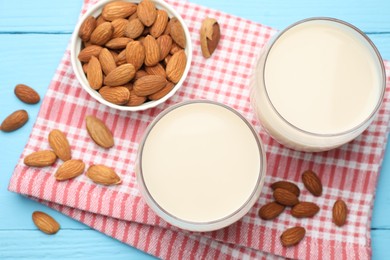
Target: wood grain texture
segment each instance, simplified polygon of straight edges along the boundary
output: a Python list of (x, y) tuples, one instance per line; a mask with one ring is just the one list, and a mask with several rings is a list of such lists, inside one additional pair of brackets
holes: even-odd
[[(0, 132), (0, 172), (0, 259), (37, 259), (45, 257), (49, 259), (73, 259), (78, 258), (89, 259), (152, 259), (154, 258), (97, 232), (84, 225), (79, 223), (36, 202), (7, 191), (7, 186), (15, 165), (25, 145), (41, 104), (28, 105), (21, 102), (14, 96), (13, 89), (16, 84), (25, 83), (36, 89), (39, 93), (43, 97), (67, 45), (78, 18), (82, 0), (60, 1), (40, 0), (36, 1), (20, 0), (0, 0), (0, 56), (2, 60), (0, 64), (0, 120), (13, 111), (19, 109), (29, 110), (30, 119), (26, 125), (17, 131), (7, 134)], [(384, 0), (341, 1), (331, 0), (310, 1), (306, 0), (289, 1), (281, 0), (268, 1), (234, 0), (216, 1), (190, 0), (200, 4), (281, 29), (291, 23), (304, 18), (316, 16), (332, 16), (354, 24), (367, 33), (377, 46), (384, 59), (390, 59), (390, 1)], [(373, 259), (390, 259), (388, 247), (390, 243), (390, 194), (388, 190), (390, 186), (390, 148), (388, 147), (378, 184), (372, 224)], [(60, 222), (62, 229), (53, 238), (38, 232), (31, 220), (31, 212), (39, 210), (49, 213)]]

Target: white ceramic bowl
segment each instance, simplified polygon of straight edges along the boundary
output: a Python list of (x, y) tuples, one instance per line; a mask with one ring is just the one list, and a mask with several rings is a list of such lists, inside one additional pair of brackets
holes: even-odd
[[(115, 109), (126, 111), (136, 111), (145, 110), (156, 106), (164, 102), (175, 94), (175, 93), (182, 85), (189, 71), (192, 59), (192, 45), (189, 30), (181, 16), (173, 9), (173, 7), (162, 1), (158, 0), (152, 0), (155, 4), (157, 9), (161, 9), (167, 12), (169, 17), (176, 17), (181, 23), (185, 33), (186, 39), (186, 44), (185, 51), (187, 58), (186, 68), (181, 79), (169, 93), (161, 99), (153, 101), (149, 101), (141, 105), (132, 107), (128, 106), (122, 106), (111, 103), (102, 98), (98, 92), (91, 88), (84, 72), (83, 71), (81, 62), (77, 59), (81, 48), (82, 40), (79, 38), (78, 33), (81, 25), (87, 17), (91, 15), (97, 17), (101, 12), (104, 6), (113, 0), (102, 0), (89, 9), (82, 17), (76, 26), (71, 39), (71, 62), (75, 75), (84, 89), (95, 99), (101, 103)], [(141, 0), (126, 0), (124, 1), (135, 3), (141, 2)]]

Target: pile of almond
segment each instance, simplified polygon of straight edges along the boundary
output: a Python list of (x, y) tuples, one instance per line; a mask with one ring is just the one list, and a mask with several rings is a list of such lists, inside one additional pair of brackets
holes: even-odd
[(169, 17), (165, 10), (157, 10), (153, 2), (149, 0), (143, 0), (139, 4), (122, 1), (116, 1), (106, 4), (98, 17), (89, 16), (82, 24), (79, 30), (79, 36), (82, 40), (82, 48), (78, 56), (91, 88), (99, 92), (102, 97), (109, 102), (119, 105), (128, 106), (138, 106), (148, 101), (160, 99), (170, 92), (182, 77), (186, 66), (187, 58), (184, 49), (186, 45), (186, 39), (183, 27), (178, 19), (174, 17)]
[[(320, 209), (318, 205), (312, 202), (299, 201), (300, 189), (296, 184), (286, 181), (279, 181), (272, 184), (273, 194), (274, 201), (262, 206), (259, 211), (259, 216), (265, 220), (271, 220), (276, 218), (283, 212), (286, 207), (291, 207), (291, 215), (296, 218), (309, 218), (313, 217), (318, 213)], [(321, 181), (315, 172), (308, 170), (302, 173), (302, 181), (306, 189), (313, 195), (317, 197), (321, 196), (323, 190)], [(284, 231), (280, 237), (282, 245), (287, 247), (298, 244), (304, 237), (306, 232), (305, 228), (299, 226), (292, 227)], [(347, 216), (347, 207), (344, 201), (338, 200), (334, 203), (333, 210), (333, 222), (338, 226), (342, 226), (345, 224)]]

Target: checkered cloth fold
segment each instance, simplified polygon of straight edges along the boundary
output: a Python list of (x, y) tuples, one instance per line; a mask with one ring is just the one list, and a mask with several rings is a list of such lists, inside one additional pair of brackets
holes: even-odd
[[(376, 184), (383, 158), (389, 130), (390, 103), (388, 90), (377, 118), (364, 133), (352, 142), (332, 151), (317, 153), (306, 153), (290, 150), (278, 144), (263, 131), (252, 110), (249, 101), (249, 80), (257, 56), (263, 46), (276, 31), (272, 28), (184, 1), (168, 0), (182, 16), (189, 27), (194, 45), (192, 68), (182, 88), (167, 102), (155, 108), (139, 112), (125, 112), (111, 109), (93, 100), (80, 86), (71, 68), (69, 47), (66, 52), (49, 87), (30, 137), (17, 165), (9, 185), (9, 190), (31, 197), (89, 226), (121, 241), (163, 259), (235, 259), (276, 257), (323, 259), (364, 259), (371, 257), (370, 236), (370, 223)], [(263, 140), (267, 154), (268, 165), (266, 181), (259, 200), (246, 216), (232, 225), (214, 232), (198, 233), (184, 231), (170, 225), (161, 219), (148, 207), (140, 196), (134, 173), (134, 167), (139, 141), (146, 127), (157, 114), (171, 105), (180, 101), (200, 98), (218, 101), (237, 109), (253, 124)], [(123, 180), (123, 184), (111, 187), (96, 185), (83, 175), (71, 181), (57, 182), (52, 175), (61, 163), (59, 159), (53, 167), (39, 168), (26, 167), (23, 163), (24, 157), (31, 152), (48, 148), (47, 135), (53, 129), (59, 129), (65, 132), (72, 147), (73, 158), (82, 158), (86, 165), (101, 164), (113, 167)], [(294, 219), (287, 210), (274, 221), (263, 221), (256, 214), (262, 205), (272, 200), (270, 183), (286, 179), (301, 184), (300, 175), (305, 169), (312, 169), (318, 173), (324, 185), (323, 195), (316, 199), (303, 188), (300, 200), (313, 201), (320, 205), (321, 210), (315, 217), (307, 219)], [(204, 59), (200, 52), (199, 31), (202, 21), (206, 16), (215, 17), (219, 21), (222, 33), (219, 47), (210, 59)], [(113, 131), (117, 144), (109, 151), (98, 147), (89, 137), (85, 127), (84, 117), (92, 114), (102, 119)], [(289, 248), (282, 247), (279, 238), (284, 229), (297, 225), (303, 226), (307, 229), (306, 237), (299, 245)], [(332, 207), (335, 200), (340, 198), (347, 202), (349, 209), (347, 224), (342, 229), (332, 224)], [(83, 12), (93, 4), (97, 0), (86, 0)], [(390, 75), (390, 65), (386, 63), (387, 76)], [(387, 91), (390, 86), (388, 77)]]

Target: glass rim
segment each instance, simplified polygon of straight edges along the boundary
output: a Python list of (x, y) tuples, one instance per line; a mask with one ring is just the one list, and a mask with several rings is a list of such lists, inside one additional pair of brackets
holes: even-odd
[[(374, 43), (372, 41), (365, 33), (355, 26), (349, 23), (342, 20), (330, 17), (313, 17), (300, 20), (290, 25), (277, 33), (276, 37), (270, 40), (264, 61), (264, 65), (262, 71), (263, 76), (262, 78), (267, 100), (268, 100), (273, 110), (278, 116), (284, 122), (296, 130), (303, 133), (308, 134), (312, 136), (319, 137), (336, 137), (351, 133), (358, 130), (368, 122), (374, 118), (380, 107), (383, 101), (385, 93), (386, 87), (386, 74), (383, 59)], [(289, 30), (298, 25), (302, 24), (306, 22), (317, 21), (328, 21), (340, 24), (343, 26), (346, 26), (353, 30), (363, 37), (363, 38), (371, 47), (375, 54), (381, 69), (380, 70), (381, 75), (380, 79), (382, 80), (381, 88), (381, 92), (375, 107), (368, 116), (361, 122), (355, 126), (347, 130), (341, 132), (331, 133), (324, 134), (311, 132), (303, 129), (294, 125), (281, 115), (274, 105), (268, 93), (267, 86), (265, 79), (265, 72), (268, 56), (272, 48), (279, 38), (285, 33)], [(259, 63), (262, 61), (259, 59)]]
[[(180, 225), (174, 225), (182, 228), (184, 224), (192, 227), (208, 226), (217, 224), (228, 220), (239, 214), (251, 201), (258, 191), (259, 187), (261, 191), (264, 182), (264, 178), (266, 173), (265, 154), (264, 148), (259, 136), (252, 125), (246, 118), (233, 108), (224, 104), (215, 101), (199, 99), (197, 100), (190, 100), (181, 102), (171, 106), (166, 109), (159, 114), (157, 116), (149, 125), (146, 130), (139, 147), (137, 162), (138, 165), (137, 178), (139, 178), (142, 186), (147, 196), (158, 209), (171, 219), (172, 219), (180, 223)], [(142, 159), (143, 151), (147, 139), (156, 124), (169, 113), (183, 106), (201, 103), (215, 105), (224, 108), (232, 112), (244, 122), (251, 132), (257, 144), (259, 155), (259, 162), (260, 164), (259, 171), (256, 182), (251, 193), (243, 204), (237, 209), (228, 215), (219, 219), (203, 222), (198, 222), (186, 220), (178, 217), (165, 210), (154, 198), (150, 192), (144, 179), (142, 168)], [(234, 222), (226, 224), (225, 226), (232, 224)], [(208, 231), (214, 230), (213, 228)], [(162, 215), (162, 217), (166, 220)]]

